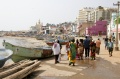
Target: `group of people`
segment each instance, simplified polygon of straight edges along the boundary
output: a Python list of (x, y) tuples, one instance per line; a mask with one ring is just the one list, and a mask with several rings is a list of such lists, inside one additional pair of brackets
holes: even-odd
[(87, 37), (86, 35), (84, 42), (81, 38), (79, 43), (77, 39), (76, 41), (77, 47), (77, 52), (76, 52), (79, 59), (83, 59), (83, 55), (85, 50), (85, 58), (89, 58), (89, 55), (93, 61), (93, 58), (95, 61), (95, 54), (97, 53), (99, 56), (101, 42), (99, 38), (98, 37), (98, 41), (97, 39), (95, 43), (95, 40), (92, 39), (92, 37)]
[[(96, 40), (91, 39), (93, 38), (91, 37), (86, 36), (84, 40), (82, 39), (78, 40), (78, 38), (75, 42), (75, 39), (70, 40), (66, 45), (66, 52), (68, 57), (69, 63), (69, 65), (73, 64), (71, 65), (75, 66), (75, 62), (77, 58), (78, 59), (83, 60), (83, 55), (85, 51), (85, 58), (89, 58), (90, 55), (91, 59), (91, 60), (95, 60), (96, 54), (99, 55), (100, 53), (100, 48), (101, 42), (99, 38), (95, 41)], [(52, 48), (55, 58), (55, 64), (59, 63), (60, 59), (61, 52), (62, 46), (59, 41), (60, 40), (55, 40), (54, 44), (53, 44)], [(114, 40), (109, 38), (106, 36), (106, 38), (104, 38), (105, 48), (106, 49), (108, 50), (110, 58), (112, 56), (113, 50), (113, 44)]]
[[(76, 57), (81, 60), (83, 60), (83, 55), (85, 50), (85, 58), (89, 58), (89, 53), (90, 55), (92, 60), (95, 60), (95, 54), (96, 52), (99, 56), (100, 48), (100, 46), (101, 42), (99, 38), (98, 39), (96, 42), (91, 38), (93, 37), (89, 38), (86, 36), (84, 41), (83, 39), (78, 40), (78, 38), (75, 42), (75, 39), (70, 40), (66, 45), (66, 52), (68, 57), (69, 63), (69, 65), (71, 65), (75, 66)], [(57, 39), (53, 45), (52, 49), (54, 53), (55, 57), (55, 64), (59, 63), (59, 59), (58, 61), (59, 58), (59, 55), (61, 51), (60, 46), (60, 44), (58, 40)]]

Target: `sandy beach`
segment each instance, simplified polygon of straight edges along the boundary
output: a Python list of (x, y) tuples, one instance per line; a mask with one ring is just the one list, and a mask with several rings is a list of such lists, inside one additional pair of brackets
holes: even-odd
[[(70, 66), (68, 65), (69, 61), (67, 60), (67, 56), (65, 50), (65, 46), (63, 45), (61, 53), (62, 53), (62, 55), (60, 63), (56, 64), (54, 64), (54, 57), (53, 57), (48, 58), (44, 59), (39, 60), (42, 62), (39, 67), (38, 69), (37, 69), (32, 73), (25, 78), (26, 79), (120, 79), (120, 75), (119, 77), (120, 71), (119, 73), (120, 69), (120, 60), (119, 62), (120, 58), (120, 54), (119, 51), (113, 51), (113, 56), (111, 57), (109, 57), (108, 50), (105, 50), (104, 45), (103, 37), (100, 37), (100, 38), (102, 42), (101, 46), (100, 55), (96, 55), (96, 60), (92, 60), (89, 58), (82, 60), (76, 60), (75, 66)], [(15, 37), (15, 39), (25, 39), (30, 42), (39, 43), (45, 45), (45, 42), (41, 41), (42, 40), (37, 40), (33, 38), (23, 38)], [(99, 37), (93, 37), (94, 41), (95, 40)], [(76, 39), (80, 39), (78, 36)], [(7, 61), (6, 63), (8, 64)], [(13, 36), (12, 38), (14, 38)]]

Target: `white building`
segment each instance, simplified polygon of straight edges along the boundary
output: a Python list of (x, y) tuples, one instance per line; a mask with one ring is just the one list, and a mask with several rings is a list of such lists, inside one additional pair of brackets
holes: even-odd
[(79, 11), (78, 21), (83, 22), (88, 22), (89, 15), (88, 17), (89, 12), (93, 11), (94, 9), (90, 7), (85, 7), (87, 8), (84, 8), (80, 10)]
[(89, 14), (90, 18), (90, 21), (96, 22), (97, 21), (102, 17), (104, 20), (110, 21), (111, 20), (111, 16), (113, 12), (117, 12), (117, 9), (115, 8), (106, 8), (99, 6), (99, 7), (95, 9), (95, 10), (90, 12)]
[(42, 33), (43, 32), (42, 27), (43, 25), (40, 21), (39, 19), (38, 24), (37, 22), (35, 26), (31, 26), (30, 29), (31, 33), (32, 32)]

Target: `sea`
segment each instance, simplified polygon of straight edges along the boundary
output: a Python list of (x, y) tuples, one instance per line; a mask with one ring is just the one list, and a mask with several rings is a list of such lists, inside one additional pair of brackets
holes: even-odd
[[(3, 45), (3, 41), (5, 40), (13, 42), (15, 42), (15, 39), (14, 38), (10, 38), (9, 36), (9, 38), (5, 37), (0, 37), (0, 49), (5, 49), (5, 47)], [(15, 63), (11, 60), (13, 59), (9, 59), (5, 62), (4, 66), (5, 66)]]

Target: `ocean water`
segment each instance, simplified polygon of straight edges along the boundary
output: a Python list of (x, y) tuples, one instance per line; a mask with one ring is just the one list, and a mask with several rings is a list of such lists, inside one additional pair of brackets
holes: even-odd
[[(11, 39), (4, 37), (0, 37), (0, 49), (4, 49), (5, 47), (3, 45), (3, 40), (11, 41), (15, 42), (14, 41), (13, 37), (12, 39), (10, 38)], [(13, 59), (9, 59), (5, 62), (4, 66), (9, 65), (15, 63), (11, 60)], [(6, 55), (6, 53), (2, 54), (0, 52), (0, 59), (3, 59), (5, 57), (2, 55)], [(2, 51), (2, 53), (3, 53), (3, 52)]]

